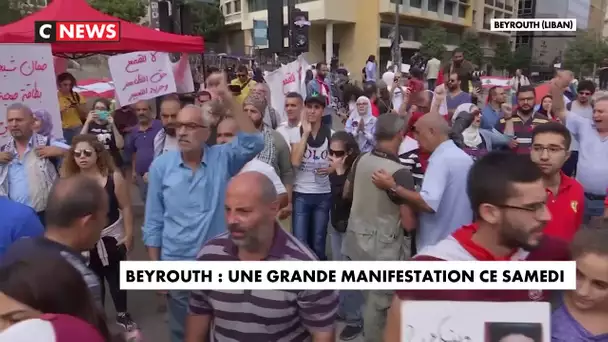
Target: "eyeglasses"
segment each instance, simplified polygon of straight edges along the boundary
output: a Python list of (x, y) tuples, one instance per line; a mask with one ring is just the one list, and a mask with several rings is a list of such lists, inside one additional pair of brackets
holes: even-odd
[(329, 155), (331, 156), (342, 157), (346, 155), (346, 151), (336, 150), (329, 149)]
[(83, 150), (74, 150), (73, 154), (74, 154), (75, 157), (82, 157), (80, 156), (90, 157), (92, 156), (94, 151), (89, 149), (85, 149)]
[(208, 128), (208, 126), (198, 124), (194, 123), (178, 123), (175, 125), (176, 129), (184, 128), (187, 130), (191, 131), (195, 130), (199, 128)]
[(565, 148), (557, 146), (549, 146), (533, 145), (531, 149), (535, 152), (538, 153), (542, 153), (546, 150), (548, 154), (556, 154), (566, 150), (565, 149)]
[(545, 212), (543, 211), (548, 209), (545, 202), (540, 202), (539, 203), (535, 203), (521, 206), (509, 205), (505, 204), (501, 205), (495, 205), (500, 208), (519, 210), (534, 213), (538, 216)]

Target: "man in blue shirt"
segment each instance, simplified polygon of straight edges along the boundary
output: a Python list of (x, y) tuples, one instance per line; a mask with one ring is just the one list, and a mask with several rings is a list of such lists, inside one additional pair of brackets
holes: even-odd
[[(214, 94), (230, 112), (240, 129), (235, 139), (227, 144), (208, 146), (204, 144), (209, 135), (212, 119), (209, 114), (199, 107), (192, 105), (185, 106), (179, 113), (175, 127), (180, 151), (169, 151), (156, 158), (150, 168), (148, 178), (148, 192), (143, 230), (143, 239), (152, 260), (195, 260), (197, 254), (206, 241), (226, 231), (226, 225), (224, 213), (224, 199), (226, 186), (231, 177), (239, 173), (243, 166), (263, 150), (264, 142), (262, 134), (255, 127), (249, 116), (242, 111), (242, 106), (233, 97), (222, 74), (215, 74), (208, 77), (206, 89)], [(172, 342), (182, 342), (184, 338), (184, 327), (187, 311), (188, 291), (169, 291), (168, 298), (169, 325)]]
[(506, 93), (504, 88), (496, 86), (489, 89), (488, 102), (482, 111), (481, 122), (480, 128), (484, 129), (493, 130), (495, 126), (502, 117), (502, 106), (506, 101)]
[(33, 209), (23, 204), (11, 200), (6, 197), (0, 197), (0, 211), (2, 214), (2, 220), (0, 220), (0, 261), (5, 252), (12, 243), (22, 238), (29, 237), (35, 237), (43, 235), (44, 229), (38, 217)]

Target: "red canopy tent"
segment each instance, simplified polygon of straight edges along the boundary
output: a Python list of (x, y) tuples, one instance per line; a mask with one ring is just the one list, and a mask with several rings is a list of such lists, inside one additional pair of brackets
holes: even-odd
[(203, 37), (178, 35), (155, 30), (109, 16), (94, 9), (84, 0), (54, 0), (46, 7), (16, 22), (0, 27), (0, 43), (34, 43), (35, 21), (113, 21), (120, 20), (121, 24), (121, 42), (110, 42), (57, 43), (51, 44), (54, 55), (79, 54), (107, 54), (124, 53), (136, 51), (155, 51), (177, 53), (203, 53), (204, 49)]

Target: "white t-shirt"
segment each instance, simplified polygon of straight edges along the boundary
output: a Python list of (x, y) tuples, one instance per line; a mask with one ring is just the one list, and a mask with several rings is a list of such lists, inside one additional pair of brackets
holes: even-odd
[(290, 149), (291, 149), (290, 138), (291, 134), (290, 132), (294, 130), (299, 131), (300, 124), (297, 125), (299, 126), (294, 127), (290, 127), (287, 122), (284, 122), (277, 127), (276, 131), (282, 135), (285, 140), (288, 144)]
[(273, 167), (255, 158), (250, 161), (241, 169), (240, 173), (252, 171), (260, 172), (269, 178), (272, 182), (278, 195), (286, 193), (287, 191), (280, 178)]
[[(329, 141), (327, 138), (324, 143), (319, 147), (315, 148), (308, 145), (303, 157), (302, 163), (295, 171), (295, 179), (293, 187), (293, 191), (308, 194), (323, 194), (330, 193), (331, 189), (328, 175), (317, 175), (315, 171), (320, 168), (329, 168)], [(300, 129), (290, 130), (290, 136), (289, 143), (292, 145), (299, 143), (301, 139)], [(335, 133), (332, 129), (331, 134)]]
[(179, 146), (178, 145), (178, 141), (177, 137), (174, 137), (167, 135), (165, 139), (165, 142), (163, 148), (163, 154), (170, 151), (174, 151), (178, 150)]

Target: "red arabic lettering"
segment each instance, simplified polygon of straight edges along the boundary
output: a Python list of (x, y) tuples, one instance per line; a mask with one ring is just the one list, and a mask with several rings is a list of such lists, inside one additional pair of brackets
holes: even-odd
[(152, 52), (150, 53), (151, 57), (151, 61), (153, 62), (156, 62), (156, 56), (157, 52)]
[(147, 94), (148, 93), (148, 89), (146, 88), (144, 88), (140, 90), (131, 94), (129, 98), (129, 102), (135, 102), (133, 101)]
[(168, 85), (164, 84), (166, 85), (159, 85), (154, 87), (150, 87), (149, 90), (150, 90), (150, 94), (160, 94), (168, 90)]
[[(42, 93), (37, 87), (37, 83), (35, 82), (34, 81), (33, 88), (28, 90), (22, 89), (23, 93), (21, 99), (22, 102), (29, 99), (38, 99), (42, 97)], [(30, 86), (29, 84), (26, 86)]]
[(124, 90), (123, 91), (129, 87), (143, 83), (147, 82), (149, 77), (138, 74), (136, 78), (134, 80), (126, 82), (122, 90)]
[(1, 93), (0, 91), (0, 100), (7, 101), (13, 101), (18, 99), (19, 95), (19, 93), (17, 92), (10, 94), (12, 93)]
[(146, 56), (142, 54), (138, 54), (138, 57), (128, 61), (126, 66), (125, 69), (126, 72), (131, 73), (139, 71), (139, 69), (133, 69), (130, 67), (132, 67), (139, 64), (145, 63), (147, 62), (147, 58)]
[(19, 69), (21, 74), (24, 76), (28, 76), (32, 75), (35, 71), (42, 71), (46, 70), (48, 64), (44, 63), (38, 63), (40, 62), (33, 60), (35, 61), (25, 61), (21, 64)]
[(166, 75), (167, 77), (167, 73), (162, 72), (162, 70), (160, 70), (154, 74), (150, 77), (150, 82), (155, 83), (159, 83)]
[(18, 68), (14, 67), (11, 68), (6, 65), (0, 64), (0, 72), (11, 72), (16, 70)]
[(285, 79), (284, 77), (283, 84), (284, 86), (289, 84), (292, 83), (296, 82), (296, 78), (294, 73), (289, 73), (287, 77)]

